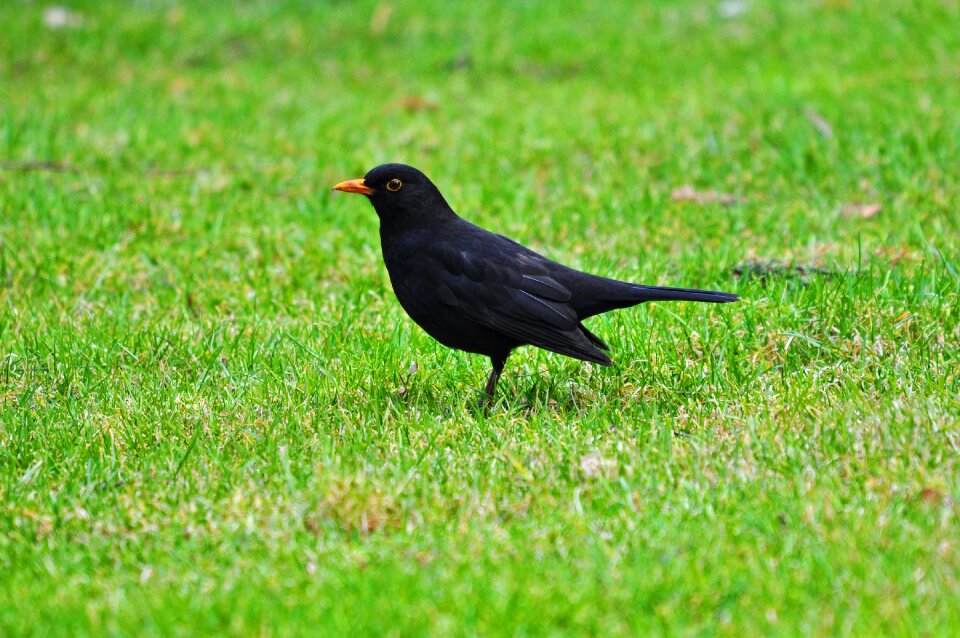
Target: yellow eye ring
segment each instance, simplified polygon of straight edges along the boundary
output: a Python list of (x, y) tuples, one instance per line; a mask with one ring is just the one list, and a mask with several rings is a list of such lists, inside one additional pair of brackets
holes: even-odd
[(390, 191), (395, 192), (399, 190), (402, 186), (401, 180), (394, 178), (387, 182), (386, 187)]

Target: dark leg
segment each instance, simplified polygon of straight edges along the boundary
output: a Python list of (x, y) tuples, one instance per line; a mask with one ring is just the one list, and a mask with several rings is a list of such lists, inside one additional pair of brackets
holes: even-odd
[(497, 383), (505, 365), (506, 357), (491, 357), (492, 369), (485, 387), (484, 392), (485, 396), (481, 398), (481, 406), (485, 406), (492, 402)]
[(489, 375), (487, 383), (483, 392), (492, 400), (495, 390), (496, 386), (500, 376), (501, 371), (494, 368)]

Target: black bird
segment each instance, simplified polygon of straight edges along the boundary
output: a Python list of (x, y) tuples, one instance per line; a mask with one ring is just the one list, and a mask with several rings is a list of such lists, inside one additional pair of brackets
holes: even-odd
[(367, 196), (378, 214), (383, 257), (396, 296), (407, 314), (430, 335), (448, 347), (489, 356), (493, 365), (484, 393), (491, 398), (511, 350), (527, 344), (601, 365), (612, 365), (605, 343), (582, 324), (586, 318), (605, 312), (650, 301), (676, 300), (721, 303), (736, 301), (738, 296), (730, 293), (632, 284), (581, 272), (550, 260), (508, 238), (473, 225), (456, 214), (433, 183), (422, 172), (410, 166), (393, 163), (372, 168), (363, 178), (340, 182), (333, 189)]

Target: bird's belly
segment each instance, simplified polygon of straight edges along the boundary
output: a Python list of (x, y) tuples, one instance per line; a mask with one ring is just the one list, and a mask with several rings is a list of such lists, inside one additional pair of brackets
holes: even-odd
[(435, 290), (439, 287), (439, 281), (432, 282), (428, 272), (418, 277), (396, 276), (388, 269), (395, 294), (402, 307), (412, 320), (432, 337), (447, 347), (490, 356), (505, 354), (517, 345), (499, 333), (471, 320), (459, 309), (445, 303), (437, 297)]

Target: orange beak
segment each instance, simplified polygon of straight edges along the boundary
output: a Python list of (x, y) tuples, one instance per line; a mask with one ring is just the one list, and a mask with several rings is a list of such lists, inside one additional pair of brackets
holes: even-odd
[(334, 190), (351, 193), (357, 193), (366, 195), (370, 195), (374, 192), (374, 190), (365, 185), (364, 179), (361, 178), (357, 179), (353, 179), (341, 182), (334, 186)]

